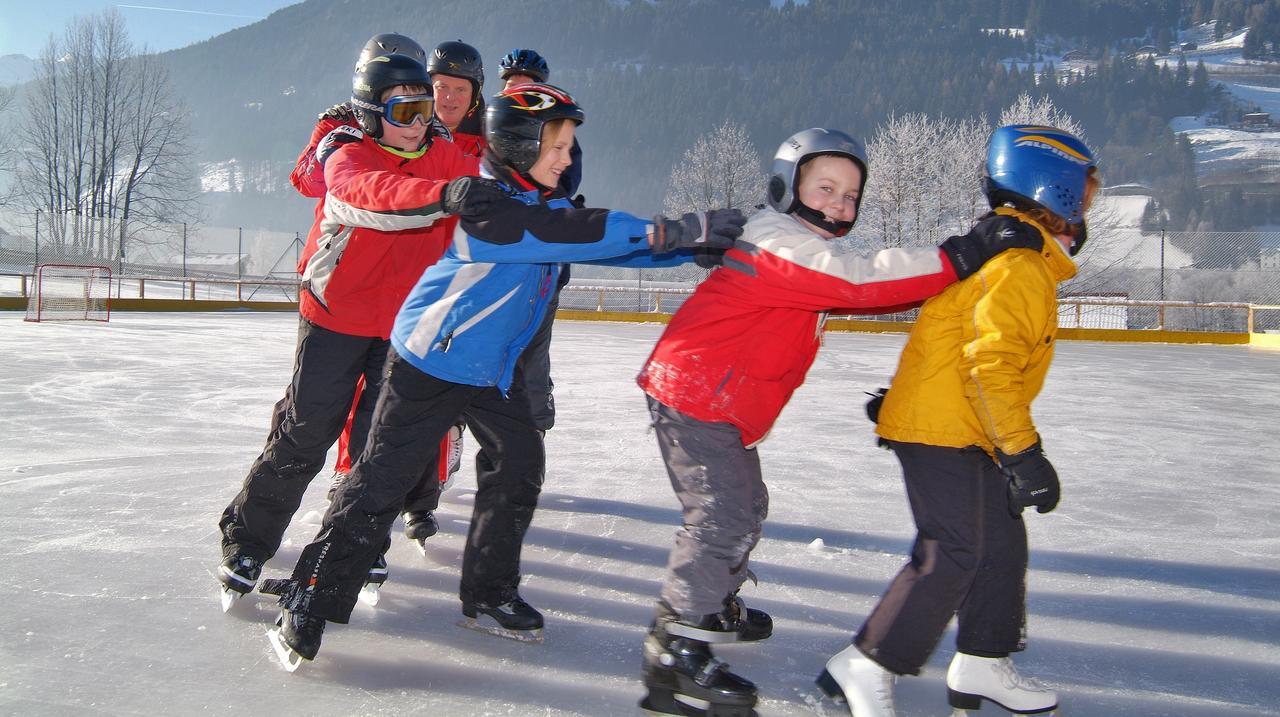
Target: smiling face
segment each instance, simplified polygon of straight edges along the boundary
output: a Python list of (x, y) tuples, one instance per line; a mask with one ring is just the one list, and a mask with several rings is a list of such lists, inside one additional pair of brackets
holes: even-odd
[[(419, 116), (407, 127), (397, 126), (387, 121), (385, 117), (380, 119), (382, 130), (382, 136), (379, 141), (383, 144), (400, 150), (412, 152), (417, 150), (421, 147), (427, 131), (427, 118)], [(405, 96), (428, 94), (428, 88), (421, 86), (398, 85), (383, 92), (381, 98), (383, 102), (390, 98), (398, 95)]]
[(432, 78), (432, 86), (435, 97), (435, 112), (437, 117), (452, 131), (456, 129), (472, 105), (473, 97), (473, 88), (470, 80), (463, 78), (436, 73)]
[(576, 124), (573, 120), (563, 119), (547, 123), (542, 130), (540, 153), (538, 159), (528, 172), (529, 176), (539, 184), (548, 189), (558, 187), (561, 175), (572, 163), (570, 152), (573, 145)]
[[(862, 189), (863, 175), (861, 168), (847, 157), (828, 155), (816, 157), (804, 164), (799, 171), (799, 181), (795, 192), (803, 204), (823, 214), (829, 221), (852, 221), (857, 217), (858, 201)], [(835, 237), (831, 232), (815, 226), (801, 218), (797, 217), (809, 228), (821, 237), (828, 239)]]

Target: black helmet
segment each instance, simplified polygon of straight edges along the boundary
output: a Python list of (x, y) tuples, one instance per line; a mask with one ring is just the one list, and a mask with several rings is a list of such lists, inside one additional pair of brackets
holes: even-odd
[(423, 64), (410, 56), (399, 54), (376, 56), (357, 68), (352, 81), (352, 105), (361, 128), (366, 134), (376, 139), (381, 136), (381, 124), (379, 120), (383, 111), (382, 94), (385, 90), (400, 85), (422, 86), (426, 88), (425, 94), (431, 94), (431, 80)]
[(543, 57), (534, 50), (522, 49), (514, 49), (500, 60), (500, 77), (505, 80), (510, 76), (515, 74), (526, 75), (541, 83), (546, 82), (549, 77), (550, 71), (547, 63)]
[(391, 54), (400, 54), (409, 56), (425, 65), (427, 61), (426, 52), (417, 42), (407, 36), (396, 33), (381, 33), (369, 39), (362, 50), (356, 64), (357, 67), (365, 64), (374, 57)]
[(485, 113), (485, 136), (489, 151), (499, 163), (513, 169), (524, 178), (539, 158), (543, 126), (549, 122), (566, 118), (580, 124), (586, 119), (583, 111), (568, 93), (552, 85), (538, 83), (518, 85), (493, 97)]
[(428, 59), (426, 67), (430, 75), (441, 74), (463, 78), (471, 81), (473, 85), (473, 95), (478, 98), (484, 83), (483, 65), (480, 54), (474, 47), (458, 40), (444, 42), (437, 46)]

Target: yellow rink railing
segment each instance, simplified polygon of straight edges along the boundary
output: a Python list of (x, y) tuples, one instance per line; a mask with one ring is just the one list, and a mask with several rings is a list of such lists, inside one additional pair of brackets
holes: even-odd
[[(1153, 301), (1089, 297), (1063, 297), (1059, 299), (1059, 338), (1066, 340), (1254, 345), (1280, 348), (1280, 305), (1227, 302)], [(111, 304), (112, 311), (223, 311), (227, 310), (296, 311), (298, 282), (292, 280), (179, 278), (155, 276), (133, 276), (113, 280)], [(557, 318), (569, 320), (644, 322), (666, 323), (693, 289), (638, 284), (599, 286), (572, 283), (563, 290)], [(825, 327), (832, 331), (906, 333), (912, 329), (915, 311), (881, 316), (831, 316)], [(0, 296), (0, 310), (25, 310), (29, 288), (33, 285), (29, 275), (19, 275), (19, 296)]]

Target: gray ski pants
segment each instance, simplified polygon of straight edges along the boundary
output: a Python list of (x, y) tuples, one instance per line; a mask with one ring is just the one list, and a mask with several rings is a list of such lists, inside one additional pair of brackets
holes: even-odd
[(739, 430), (731, 424), (698, 421), (650, 397), (648, 401), (653, 425), (673, 489), (682, 506), (683, 524), (676, 532), (675, 545), (669, 557), (661, 598), (681, 615), (704, 615), (721, 611), (725, 598), (745, 582), (750, 553), (759, 540), (768, 508), (768, 493), (763, 481), (757, 450), (743, 447)]

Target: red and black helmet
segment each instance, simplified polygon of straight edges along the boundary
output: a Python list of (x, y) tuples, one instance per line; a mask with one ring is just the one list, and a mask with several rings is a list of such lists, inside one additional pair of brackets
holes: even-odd
[(539, 159), (543, 127), (550, 121), (568, 119), (580, 125), (586, 120), (583, 110), (567, 92), (555, 86), (543, 83), (517, 85), (492, 97), (485, 113), (485, 136), (489, 150), (497, 161), (525, 175)]

